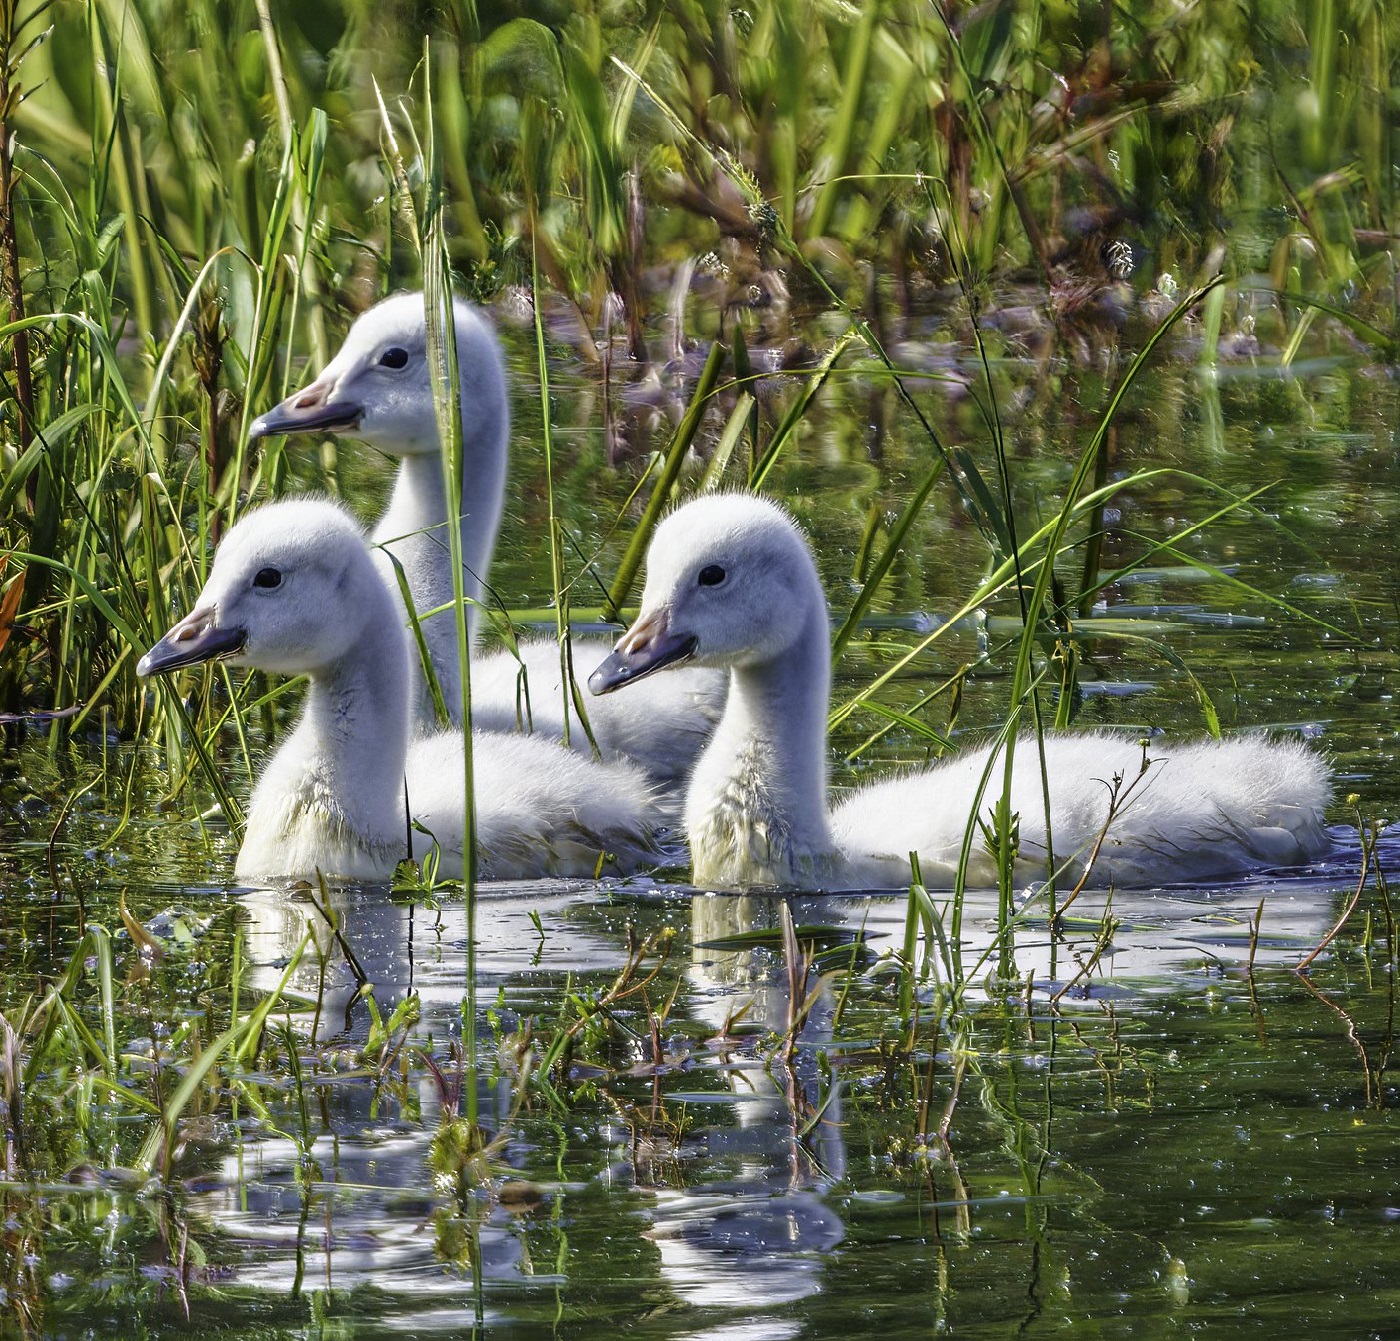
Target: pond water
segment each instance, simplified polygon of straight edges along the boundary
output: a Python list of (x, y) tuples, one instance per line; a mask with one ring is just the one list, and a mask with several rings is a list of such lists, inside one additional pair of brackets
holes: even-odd
[[(996, 897), (969, 895), (961, 949), (971, 988), (951, 1006), (936, 944), (927, 976), (900, 975), (904, 897), (727, 897), (692, 891), (674, 879), (485, 888), (477, 908), (475, 1018), (466, 1011), (468, 921), (459, 901), (415, 904), (379, 888), (328, 890), (340, 941), (309, 894), (232, 887), (233, 842), (185, 800), (169, 808), (159, 752), (91, 735), (55, 750), (33, 735), (4, 757), (0, 996), (11, 1024), (2, 1068), (12, 1168), (29, 1175), (4, 1184), (6, 1325), (47, 1335), (420, 1336), (459, 1334), (745, 1339), (867, 1336), (1228, 1335), (1393, 1336), (1400, 1301), (1400, 1082), (1393, 1062), (1396, 973), (1385, 889), (1371, 872), (1353, 916), (1304, 975), (1293, 971), (1348, 906), (1363, 867), (1350, 792), (1367, 818), (1395, 815), (1397, 382), (1353, 355), (1287, 370), (1265, 349), (1203, 372), (1187, 330), (1140, 382), (1117, 425), (1112, 470), (1170, 469), (1115, 499), (1102, 566), (1112, 568), (1266, 482), (1273, 488), (1108, 593), (1104, 611), (1139, 635), (1088, 644), (1077, 723), (1199, 732), (1198, 679), (1228, 730), (1262, 726), (1305, 733), (1337, 765), (1336, 853), (1318, 867), (1231, 886), (1084, 897), (1058, 926), (1029, 906), (1008, 965), (995, 959)], [(868, 518), (898, 512), (932, 462), (883, 384), (858, 365), (832, 383), (770, 480), (811, 533), (834, 610), (850, 605)], [(949, 490), (935, 489), (862, 632), (839, 663), (837, 693), (851, 693), (962, 601), (986, 568), (986, 548)], [(1050, 514), (1104, 402), (1104, 361), (1091, 349), (1081, 361), (995, 360), (1021, 518)], [(636, 480), (635, 465), (608, 466), (597, 378), (562, 356), (553, 372), (557, 493), (567, 529), (609, 574), (623, 539), (601, 534)], [(507, 329), (518, 389), (513, 491), (492, 581), (509, 607), (539, 607), (548, 595), (538, 398), (526, 337)], [(968, 663), (956, 734), (972, 738), (1005, 711), (1009, 664), (996, 611), (956, 628), (882, 695), (903, 711)], [(62, 977), (80, 946), (72, 1028), (103, 1032), (101, 956), (80, 937), (85, 920), (113, 932), (115, 1076), (94, 1078), (47, 1031), (24, 1031), (25, 1003)], [(171, 1130), (168, 1184), (133, 1172), (164, 1107), (234, 1020), (280, 989), (257, 1049), (222, 1059)], [(862, 708), (833, 737), (833, 782), (924, 759), (924, 737), (903, 726), (843, 763), (887, 719)], [(985, 443), (973, 400), (974, 362), (940, 349), (927, 365), (953, 378), (917, 390), (946, 433)], [(478, 1031), (488, 1178), (455, 1155), (463, 1018)], [(616, 397), (632, 447), (663, 438), (687, 374), (633, 388)], [(342, 487), (371, 516), (389, 467), (346, 445)], [(364, 981), (381, 1017), (416, 997), (416, 1017), (378, 1036)], [(787, 912), (812, 964), (783, 951)], [(943, 730), (947, 698), (916, 710)]]

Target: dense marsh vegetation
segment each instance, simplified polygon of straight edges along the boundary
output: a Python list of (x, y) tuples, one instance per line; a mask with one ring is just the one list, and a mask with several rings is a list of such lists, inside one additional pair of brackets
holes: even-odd
[[(249, 1317), (288, 1330), (365, 1313), (387, 1328), (423, 1306), (369, 1268), (332, 1267), (336, 1216), (424, 1280), (472, 1281), (463, 1321), (484, 1327), (493, 1286), (533, 1279), (518, 1329), (594, 1336), (629, 1309), (657, 1337), (721, 1318), (703, 1283), (717, 1260), (731, 1292), (792, 1304), (817, 1256), (835, 1273), (800, 1334), (854, 1335), (916, 1279), (918, 1327), (1095, 1314), (1209, 1323), (1253, 1288), (1182, 1238), (1168, 1207), (1210, 1199), (1207, 1148), (1228, 1191), (1219, 1237), (1266, 1249), (1274, 1321), (1314, 1258), (1315, 1208), (1335, 1192), (1327, 1268), (1369, 1274), (1376, 1309), (1394, 1300), (1382, 1250), (1394, 1191), (1394, 934), (1381, 817), (1393, 812), (1395, 629), (1395, 357), (1400, 348), (1400, 10), (1367, 0), (1174, 5), (745, 2), (568, 6), (194, 0), (0, 0), (0, 702), (7, 733), (0, 789), (0, 1110), (4, 1113), (5, 1324), (30, 1335), (152, 1317), (174, 1328), (248, 1261), (284, 1266), (276, 1290), (229, 1286)], [(940, 751), (959, 730), (1109, 721), (1205, 728), (1329, 723), (1353, 838), (1315, 885), (1147, 907), (1020, 908), (1009, 886), (967, 910), (965, 954), (946, 935), (962, 914), (916, 887), (907, 901), (689, 902), (659, 890), (538, 891), (464, 910), (451, 890), (401, 889), (399, 903), (323, 888), (290, 909), (226, 891), (242, 795), (297, 688), (213, 669), (152, 692), (134, 661), (197, 593), (213, 546), (248, 504), (292, 490), (331, 490), (370, 516), (387, 469), (348, 446), (249, 442), (250, 421), (329, 358), (354, 315), (396, 287), (466, 293), (494, 313), (517, 381), (511, 512), (494, 576), (500, 615), (554, 627), (627, 608), (649, 526), (670, 498), (708, 487), (760, 487), (787, 500), (814, 535), (835, 618), (837, 778)], [(1168, 1154), (1113, 1149), (1117, 1121), (1166, 1118)], [(654, 1201), (647, 1235), (618, 1236), (613, 1177)], [(1106, 978), (1180, 971), (1160, 1007), (1118, 997)], [(1145, 1223), (1133, 1220), (1143, 1159), (1165, 1168)], [(1353, 916), (1307, 979), (1291, 972), (1347, 911)], [(1311, 1151), (1257, 1210), (1300, 1129)], [(1016, 816), (992, 809), (987, 836), (1010, 851)], [(1024, 1251), (1014, 1273), (977, 1236)], [(693, 1311), (671, 1324), (662, 1277)], [(474, 940), (487, 982), (461, 978)], [(296, 1230), (261, 1238), (281, 1207)]]
[[(762, 4), (493, 11), (464, 6), (66, 3), (5, 6), (5, 272), (10, 278), (4, 493), (7, 613), (19, 616), (2, 672), (6, 708), (103, 708), (122, 735), (160, 733), (165, 709), (148, 719), (130, 656), (187, 596), (208, 544), (248, 500), (297, 484), (344, 488), (333, 446), (313, 461), (249, 449), (248, 421), (332, 352), (351, 314), (387, 289), (423, 283), (422, 240), (438, 225), (461, 291), (511, 310), (541, 297), (552, 338), (602, 370), (608, 457), (634, 463), (667, 441), (628, 408), (628, 385), (666, 371), (654, 398), (685, 402), (698, 343), (722, 336), (731, 344), (704, 439), (725, 482), (767, 481), (830, 369), (888, 382), (877, 413), (913, 422), (930, 470), (942, 467), (1000, 563), (1017, 535), (995, 375), (984, 385), (976, 357), (1028, 356), (1063, 383), (1062, 360), (1107, 364), (1114, 382), (1178, 298), (1222, 272), (1229, 280), (1196, 311), (1201, 360), (1252, 340), (1297, 357), (1359, 342), (1387, 357), (1395, 346), (1395, 67), (1400, 18), (1374, 4), (1099, 7)], [(882, 521), (867, 540), (869, 578), (881, 577), (893, 553)], [(1091, 540), (1079, 580), (1060, 610), (1080, 609), (1097, 581)]]

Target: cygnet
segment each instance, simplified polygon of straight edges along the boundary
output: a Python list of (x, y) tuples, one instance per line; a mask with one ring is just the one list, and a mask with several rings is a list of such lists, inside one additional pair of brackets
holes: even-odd
[[(453, 578), (447, 534), (448, 512), (428, 358), (424, 297), (420, 292), (392, 296), (363, 313), (353, 324), (341, 349), (314, 381), (253, 422), (251, 436), (327, 431), (362, 440), (400, 461), (389, 506), (373, 530), (383, 579), (397, 596), (400, 587), (388, 555), (401, 563), (448, 712), (460, 720), (461, 684), (453, 605)], [(453, 310), (460, 379), (462, 438), (461, 542), (468, 625), (473, 642), (481, 625), (479, 610), (504, 506), (509, 436), (509, 400), (501, 349), (490, 324), (472, 304), (456, 299)], [(589, 706), (590, 725), (604, 758), (631, 758), (663, 787), (682, 783), (722, 712), (725, 676), (712, 670), (694, 668), (628, 697)], [(558, 645), (553, 639), (527, 639), (520, 643), (521, 661), (506, 651), (473, 658), (471, 702), (473, 725), (563, 737), (565, 702)], [(436, 731), (434, 707), (417, 656), (412, 664), (415, 731)], [(607, 650), (601, 639), (575, 638), (574, 658), (587, 665)], [(584, 752), (591, 748), (570, 702), (570, 744)], [(520, 693), (520, 663), (524, 663), (528, 695)]]
[[(829, 617), (818, 574), (803, 536), (783, 508), (760, 497), (729, 494), (692, 500), (664, 520), (651, 543), (641, 615), (589, 680), (594, 694), (605, 694), (668, 667), (697, 665), (727, 671), (731, 681), (722, 722), (695, 768), (684, 803), (694, 884), (714, 889), (846, 889), (908, 886), (910, 851), (919, 853), (926, 883), (951, 886), (991, 747), (970, 750), (929, 768), (860, 787), (832, 810), (828, 810), (826, 721), (830, 683)], [(1050, 839), (1057, 870), (1071, 881), (1082, 875), (1106, 823), (1107, 833), (1089, 872), (1091, 884), (1127, 887), (1239, 877), (1255, 870), (1309, 863), (1330, 848), (1322, 817), (1331, 792), (1328, 765), (1300, 742), (1254, 735), (1184, 744), (1151, 744), (1143, 778), (1143, 748), (1133, 737), (1094, 732), (1051, 734), (1043, 744), (1049, 787), (1049, 835), (1039, 753), (1033, 740), (1020, 742), (1015, 757), (1009, 804), (1019, 818), (1018, 878), (1044, 877)], [(980, 840), (973, 844), (966, 878), (973, 885), (996, 884), (996, 865)], [(999, 761), (980, 806), (984, 812), (1001, 792)], [(1109, 823), (1113, 777), (1121, 778), (1116, 811)]]
[[(253, 790), (235, 875), (244, 882), (329, 877), (382, 881), (409, 852), (421, 860), (436, 846), (443, 876), (461, 875), (464, 812), (464, 740), (457, 729), (410, 740), (409, 650), (400, 609), (375, 567), (358, 524), (328, 500), (296, 499), (270, 503), (244, 514), (222, 542), (196, 606), (141, 658), (137, 673), (149, 676), (216, 659), (277, 674), (308, 674), (310, 681), (299, 722), (266, 765)], [(623, 762), (597, 763), (541, 737), (478, 731), (472, 733), (478, 872), (485, 880), (630, 872), (656, 864), (654, 790), (640, 770)]]

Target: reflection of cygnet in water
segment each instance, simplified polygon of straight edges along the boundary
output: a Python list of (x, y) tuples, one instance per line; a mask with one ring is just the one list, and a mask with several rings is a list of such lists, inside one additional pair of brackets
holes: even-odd
[(790, 1303), (820, 1291), (823, 1262), (815, 1255), (827, 1253), (846, 1237), (841, 1218), (815, 1194), (801, 1191), (766, 1196), (754, 1195), (743, 1183), (735, 1185), (715, 1184), (681, 1193), (660, 1193), (649, 1237), (659, 1249), (662, 1273), (670, 1289), (692, 1306), (734, 1308), (740, 1299), (759, 1309)]
[[(844, 1175), (845, 1149), (840, 1131), (840, 1095), (819, 1095), (813, 1048), (830, 1035), (831, 1006), (824, 994), (806, 1018), (791, 1095), (776, 1077), (766, 1054), (788, 1027), (789, 997), (781, 951), (706, 944), (780, 925), (778, 899), (713, 895), (692, 899), (691, 1006), (718, 1034), (747, 1002), (748, 1008), (735, 1028), (759, 1031), (759, 1054), (728, 1059), (737, 1128), (713, 1124), (704, 1131), (707, 1166), (734, 1171), (731, 1177), (678, 1189), (654, 1188), (653, 1224), (647, 1233), (660, 1252), (662, 1273), (671, 1289), (693, 1307), (734, 1307), (736, 1300), (747, 1300), (757, 1309), (791, 1303), (820, 1289), (820, 1260), (802, 1255), (826, 1253), (844, 1238), (844, 1223), (812, 1187)], [(830, 1098), (821, 1119), (806, 1141), (799, 1136), (809, 1117), (793, 1113), (793, 1099), (810, 1109)], [(763, 1337), (787, 1337), (786, 1320), (764, 1319)]]
[[(416, 1120), (396, 1120), (369, 1075), (321, 1077), (332, 1130), (323, 1131), (318, 1121), (310, 1153), (321, 1170), (312, 1186), (316, 1211), (304, 1221), (301, 1153), (295, 1141), (274, 1135), (241, 1142), (214, 1185), (190, 1198), (192, 1211), (218, 1227), (223, 1241), (252, 1250), (258, 1265), (236, 1282), (287, 1295), (296, 1277), (300, 1250), (302, 1277), (345, 1291), (367, 1284), (399, 1295), (401, 1308), (420, 1295), (421, 1314), (394, 1314), (405, 1336), (456, 1333), (466, 1285), (461, 1274), (444, 1270), (432, 1220), (443, 1199), (424, 1182), (433, 1137), (440, 1128), (441, 1100), (435, 1081), (418, 1071)], [(385, 1016), (412, 990), (422, 1006), (416, 1037), (452, 1038), (459, 1030), (465, 983), (467, 926), (461, 903), (435, 909), (395, 903), (384, 886), (330, 885), (325, 900)], [(240, 893), (246, 988), (268, 993), (284, 982), (287, 998), (299, 1004), (296, 1031), (309, 1035), (312, 1009), (320, 999), (319, 1043), (345, 1032), (362, 1039), (370, 1021), (342, 946), (312, 899), (273, 889)], [(476, 922), (480, 1001), (491, 1002), (499, 981), (520, 982), (540, 963), (559, 972), (618, 973), (628, 956), (620, 939), (580, 926), (575, 909), (597, 898), (597, 886), (571, 890), (549, 881), (497, 888), (479, 897)], [(478, 1231), (483, 1277), (516, 1288), (527, 1275), (522, 1230), (499, 1210)], [(512, 1086), (481, 1084), (482, 1121), (493, 1130), (503, 1130), (513, 1109)]]
[[(760, 1048), (729, 1059), (729, 1075), (737, 1101), (736, 1112), (741, 1128), (783, 1132), (789, 1139), (784, 1145), (783, 1186), (789, 1185), (797, 1126), (806, 1126), (806, 1117), (792, 1113), (788, 1095), (773, 1074), (782, 1065), (768, 1056), (790, 1025), (788, 977), (778, 934), (783, 897), (717, 894), (696, 896), (690, 903), (692, 955), (688, 975), (695, 989), (690, 998), (693, 1012), (720, 1033), (732, 1022), (738, 1035), (757, 1035)], [(794, 1079), (797, 1099), (814, 1109), (828, 1096), (817, 1094), (821, 1081), (814, 1052), (829, 1041), (833, 1003), (825, 987), (816, 987), (819, 996), (802, 1024)], [(837, 1180), (845, 1174), (845, 1150), (839, 1134), (840, 1092), (834, 1095), (808, 1141), (808, 1153), (821, 1171)], [(728, 946), (723, 942), (758, 931), (775, 932), (775, 944)], [(802, 922), (801, 908), (811, 905), (812, 899), (789, 899), (795, 922)], [(724, 1139), (723, 1135), (711, 1135), (711, 1154)], [(808, 990), (815, 988), (815, 975), (809, 979)]]
[[(461, 921), (460, 909), (441, 912), (392, 900), (386, 887), (332, 884), (311, 894), (255, 888), (238, 895), (245, 946), (246, 984), (258, 993), (278, 993), (305, 1012), (305, 1028), (309, 1030), (313, 1006), (319, 1014), (315, 1043), (343, 1033), (363, 1035), (370, 1021), (366, 1006), (355, 1006), (361, 993), (360, 971), (385, 1016), (410, 992), (419, 992), (424, 1017), (429, 1016), (434, 1006), (431, 990), (433, 959), (441, 959), (442, 921)], [(444, 1025), (458, 1019), (462, 981), (460, 962), (440, 1005)]]
[[(188, 1197), (187, 1214), (218, 1227), (218, 1243), (230, 1260), (228, 1274), (219, 1276), (223, 1287), (291, 1299), (306, 1282), (347, 1295), (360, 1287), (393, 1299), (394, 1324), (405, 1336), (455, 1334), (462, 1313), (463, 1277), (444, 1268), (433, 1218), (442, 1202), (423, 1181), (440, 1112), (431, 1087), (420, 1087), (421, 1122), (394, 1122), (375, 1110), (383, 1101), (369, 1076), (329, 1085), (322, 1092), (331, 1130), (316, 1126), (316, 1137), (305, 1154), (295, 1140), (277, 1134), (242, 1142), (225, 1158), (221, 1172)], [(499, 1215), (479, 1228), (477, 1245), (483, 1278), (519, 1288), (528, 1273), (521, 1236), (507, 1218)], [(316, 1163), (314, 1181), (306, 1180), (307, 1156)], [(303, 1215), (304, 1198), (313, 1199), (312, 1214)]]
[[(458, 1034), (465, 990), (468, 934), (465, 908), (459, 901), (420, 907), (392, 899), (386, 885), (331, 885), (323, 896), (262, 888), (239, 893), (245, 948), (245, 984), (259, 992), (281, 991), (307, 1011), (319, 1000), (322, 1021), (318, 1039), (367, 1026), (365, 1010), (350, 1015), (361, 986), (346, 955), (347, 948), (373, 989), (377, 1005), (385, 1015), (411, 991), (420, 996), (420, 1028), (442, 1038)], [(537, 968), (586, 972), (618, 972), (627, 958), (624, 946), (586, 927), (570, 911), (596, 895), (596, 887), (568, 888), (557, 882), (522, 882), (478, 891), (475, 924), (480, 999), (485, 1003), (501, 981), (510, 981)], [(338, 940), (319, 906), (324, 906), (341, 930)]]
[[(1009, 967), (1021, 984), (1032, 979), (1037, 994), (1063, 995), (1067, 1003), (1205, 966), (1242, 967), (1252, 959), (1259, 966), (1293, 965), (1323, 937), (1335, 919), (1339, 889), (1356, 874), (1340, 864), (1314, 878), (1259, 877), (1249, 883), (1212, 888), (1151, 891), (1086, 891), (1076, 899), (1060, 927), (1051, 929), (1049, 893), (1038, 886), (1022, 893), (1009, 934), (998, 932), (998, 896), (995, 890), (969, 890), (964, 894), (960, 941), (952, 944), (952, 896), (931, 894), (932, 908), (942, 920), (944, 939), (934, 935), (930, 944), (921, 927), (915, 949), (915, 964), (924, 964), (927, 950), (931, 971), (920, 987), (928, 991), (949, 978), (944, 949), (957, 952), (965, 982), (977, 994), (1002, 968), (1002, 950), (1009, 952)], [(883, 955), (902, 946), (908, 917), (907, 895), (866, 897), (828, 896), (807, 901), (810, 917), (863, 934), (872, 952)], [(1251, 953), (1251, 930), (1263, 899), (1258, 943)], [(1011, 985), (1002, 981), (994, 994), (1001, 997)], [(1067, 891), (1061, 887), (1056, 906), (1063, 905)]]

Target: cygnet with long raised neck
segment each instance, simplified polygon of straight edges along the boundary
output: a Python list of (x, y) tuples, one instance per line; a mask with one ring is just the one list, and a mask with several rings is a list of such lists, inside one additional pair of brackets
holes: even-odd
[[(955, 880), (970, 814), (987, 811), (1001, 791), (1000, 763), (981, 802), (977, 799), (992, 747), (969, 750), (933, 767), (869, 784), (828, 810), (826, 727), (830, 682), (829, 617), (818, 574), (805, 540), (788, 514), (773, 502), (747, 495), (714, 495), (689, 502), (663, 521), (651, 543), (641, 615), (589, 680), (594, 694), (606, 693), (676, 664), (726, 669), (731, 683), (723, 719), (693, 773), (684, 808), (694, 884), (709, 888), (856, 889), (908, 886), (910, 851), (919, 853), (926, 882), (946, 886)], [(1018, 879), (1044, 877), (1050, 839), (1058, 875), (1076, 881), (1088, 864), (1091, 885), (1133, 887), (1229, 878), (1314, 861), (1331, 846), (1322, 822), (1331, 787), (1326, 763), (1299, 741), (1252, 736), (1149, 747), (1145, 776), (1143, 746), (1133, 737), (1094, 732), (1050, 735), (1043, 745), (1049, 788), (1049, 835), (1038, 748), (1028, 739), (1016, 751), (1009, 803), (1019, 818)], [(967, 874), (970, 885), (995, 885), (997, 866), (981, 842), (973, 842)], [(1122, 779), (1110, 823), (1113, 777)]]
[[(400, 589), (390, 556), (401, 564), (446, 707), (454, 720), (460, 719), (461, 677), (453, 609), (453, 578), (447, 534), (448, 514), (428, 357), (423, 294), (405, 293), (388, 298), (359, 316), (340, 350), (313, 382), (253, 422), (251, 436), (327, 431), (363, 440), (400, 461), (389, 506), (373, 529), (383, 578), (395, 594)], [(460, 379), (462, 438), (461, 546), (469, 635), (474, 643), (480, 626), (479, 610), (503, 512), (509, 441), (508, 391), (500, 345), (488, 321), (473, 305), (459, 299), (453, 304)], [(663, 785), (684, 779), (722, 712), (724, 676), (694, 668), (680, 678), (657, 683), (632, 701), (601, 705), (590, 713), (590, 725), (604, 757), (630, 757)], [(503, 652), (472, 659), (473, 723), (508, 731), (523, 722), (535, 735), (563, 737), (566, 711), (558, 646), (553, 640), (531, 639), (520, 643), (521, 661)], [(434, 707), (418, 658), (412, 664), (415, 731), (436, 730)], [(575, 658), (589, 661), (604, 650), (600, 640), (574, 639)], [(588, 740), (570, 703), (571, 745), (587, 751)], [(520, 693), (520, 662), (524, 662), (526, 695)]]
[[(464, 735), (455, 729), (410, 741), (409, 656), (401, 610), (375, 568), (360, 528), (340, 507), (326, 500), (296, 499), (267, 504), (245, 514), (224, 538), (194, 609), (147, 652), (136, 668), (145, 677), (217, 659), (274, 673), (310, 676), (300, 719), (263, 770), (252, 793), (235, 875), (244, 882), (309, 878), (386, 879), (409, 852), (421, 860), (436, 846), (443, 876), (461, 875), (464, 807)], [(657, 864), (652, 835), (653, 791), (645, 775), (625, 762), (597, 763), (543, 738), (475, 731), (473, 737), (478, 873), (485, 879), (520, 879), (551, 875), (591, 876), (600, 870), (625, 873)]]

